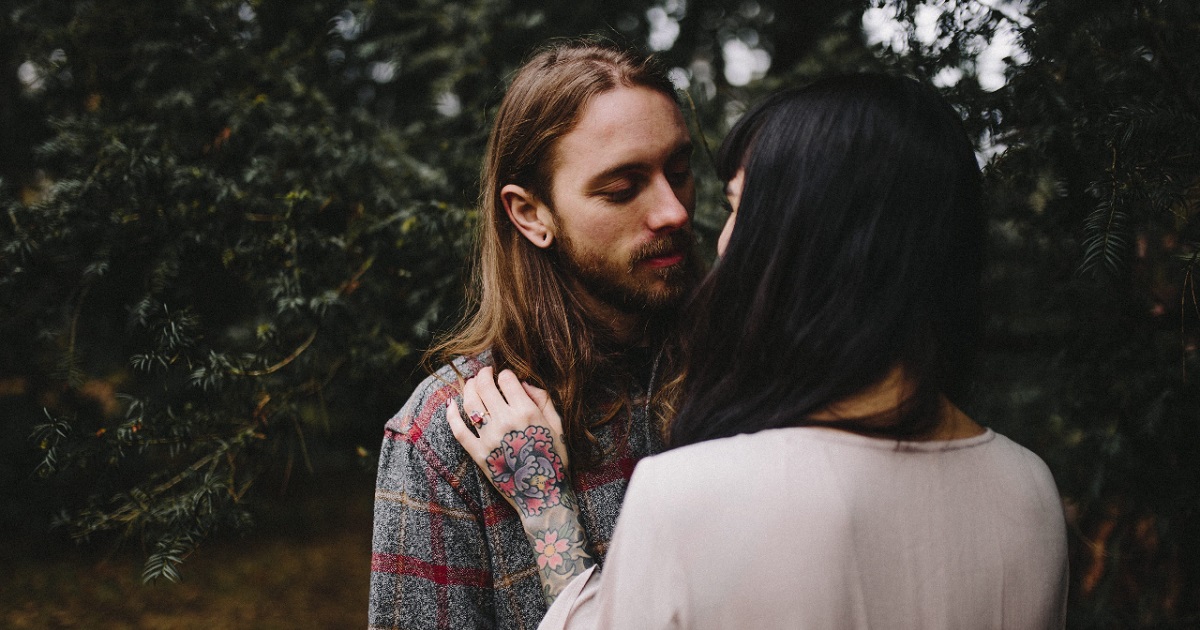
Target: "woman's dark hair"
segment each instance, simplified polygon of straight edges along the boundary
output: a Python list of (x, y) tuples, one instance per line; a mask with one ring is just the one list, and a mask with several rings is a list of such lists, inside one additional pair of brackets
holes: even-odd
[(980, 329), (979, 286), (985, 240), (979, 167), (958, 115), (933, 89), (904, 77), (862, 74), (832, 78), (774, 95), (746, 114), (729, 134), (719, 154), (718, 171), (726, 181), (744, 166), (745, 176), (736, 225), (723, 257), (702, 285), (692, 309), (691, 353), (681, 412), (671, 427), (672, 446), (780, 427), (817, 424), (810, 416), (883, 380), (899, 365), (910, 394), (899, 410), (884, 417), (843, 419), (818, 424), (896, 438), (926, 436), (938, 423), (942, 393), (955, 402), (964, 394)]

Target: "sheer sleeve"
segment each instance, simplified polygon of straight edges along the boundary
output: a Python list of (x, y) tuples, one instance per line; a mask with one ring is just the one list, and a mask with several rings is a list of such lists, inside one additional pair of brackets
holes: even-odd
[(593, 628), (643, 630), (686, 627), (688, 623), (687, 587), (684, 557), (672, 529), (672, 496), (664, 488), (663, 477), (655, 472), (657, 462), (651, 458), (642, 461), (634, 472), (603, 570), (594, 567), (573, 580), (555, 602), (539, 627), (543, 630), (580, 630)]

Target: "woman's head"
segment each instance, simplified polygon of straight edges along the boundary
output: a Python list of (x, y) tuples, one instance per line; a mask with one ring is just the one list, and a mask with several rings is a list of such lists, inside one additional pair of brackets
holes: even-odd
[(728, 181), (744, 170), (737, 220), (719, 264), (705, 283), (697, 315), (690, 374), (683, 411), (673, 430), (673, 442), (680, 444), (780, 426), (803, 424), (806, 417), (877, 382), (899, 365), (914, 391), (893, 435), (917, 435), (931, 428), (940, 394), (961, 395), (979, 328), (978, 298), (984, 231), (978, 166), (957, 114), (932, 89), (906, 78), (865, 74), (833, 78), (774, 95), (747, 113), (729, 134), (719, 156), (718, 172)]

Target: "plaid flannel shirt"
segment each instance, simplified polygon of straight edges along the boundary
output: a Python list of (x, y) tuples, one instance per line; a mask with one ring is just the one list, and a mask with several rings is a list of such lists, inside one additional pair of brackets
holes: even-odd
[[(445, 413), (446, 402), (460, 395), (457, 380), (450, 366), (445, 366), (419, 386), (398, 414), (386, 424), (377, 477), (369, 617), (370, 629), (415, 628), (463, 629), (468, 628), (535, 628), (546, 612), (534, 554), (515, 511), (495, 490), (451, 434)], [(636, 404), (630, 423), (615, 420), (594, 431), (606, 456), (590, 469), (576, 474), (572, 480), (581, 508), (582, 522), (588, 534), (591, 554), (602, 564), (629, 480), (639, 458), (664, 450), (659, 432), (651, 428), (645, 409)], [(486, 364), (478, 359), (458, 359), (455, 364), (469, 378)]]

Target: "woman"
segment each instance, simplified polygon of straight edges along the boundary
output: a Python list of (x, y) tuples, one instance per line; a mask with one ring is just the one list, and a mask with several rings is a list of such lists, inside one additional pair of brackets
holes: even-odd
[(634, 474), (603, 572), (591, 567), (561, 455), (547, 447), (561, 432), (560, 421), (543, 392), (522, 386), (511, 373), (483, 374), (465, 388), (463, 403), (478, 438), (451, 404), (454, 434), (500, 491), (517, 508), (537, 556), (548, 598), (558, 596), (542, 627), (691, 628), (1042, 628), (1063, 626), (1067, 578), (1065, 529), (1059, 496), (1046, 465), (1029, 451), (972, 421), (954, 403), (964, 392), (979, 329), (979, 289), (984, 233), (978, 165), (955, 112), (932, 90), (908, 79), (873, 74), (830, 79), (774, 96), (747, 114), (727, 137), (718, 161), (733, 211), (720, 242), (721, 261), (702, 285), (696, 304), (683, 405), (671, 428), (672, 451), (642, 461)]

